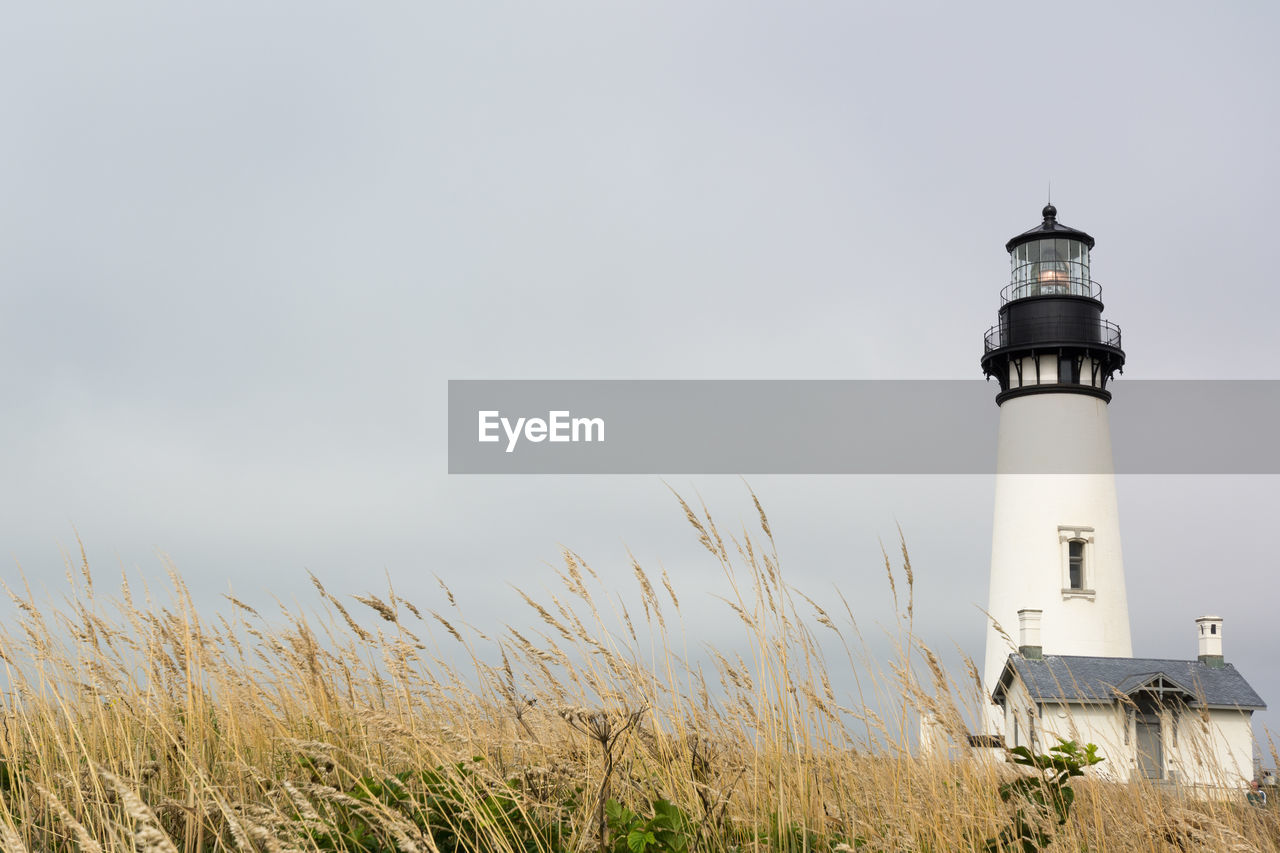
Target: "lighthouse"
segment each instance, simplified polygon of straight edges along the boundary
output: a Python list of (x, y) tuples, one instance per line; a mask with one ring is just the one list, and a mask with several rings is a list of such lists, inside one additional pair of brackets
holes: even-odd
[[(969, 748), (1026, 747), (1041, 753), (1060, 738), (1095, 744), (1106, 758), (1100, 774), (1119, 781), (1142, 778), (1177, 784), (1205, 796), (1234, 798), (1257, 773), (1251, 715), (1267, 706), (1223, 653), (1223, 618), (1210, 615), (1197, 618), (1198, 659), (1133, 658), (1109, 425), (1110, 381), (1126, 362), (1119, 327), (1103, 318), (1102, 289), (1091, 277), (1092, 236), (1059, 223), (1052, 203), (1043, 209), (1041, 224), (1008, 240), (1012, 279), (1001, 293), (997, 322), (986, 334), (982, 364), (985, 375), (998, 383), (999, 428), (984, 681), (989, 700), (985, 733), (968, 735)], [(921, 719), (921, 748), (935, 751), (944, 740), (936, 718)]]
[(1102, 288), (1091, 278), (1091, 254), (1096, 241), (1087, 233), (1058, 223), (1056, 209), (1051, 203), (1042, 209), (1042, 223), (1006, 242), (1011, 264), (1010, 282), (1001, 292), (997, 323), (986, 333), (982, 369), (998, 386), (999, 425), (984, 683), (990, 693), (1029, 625), (1035, 630), (1034, 653), (1114, 658), (1132, 656), (1108, 412), (1111, 378), (1125, 363), (1119, 327), (1103, 318)]

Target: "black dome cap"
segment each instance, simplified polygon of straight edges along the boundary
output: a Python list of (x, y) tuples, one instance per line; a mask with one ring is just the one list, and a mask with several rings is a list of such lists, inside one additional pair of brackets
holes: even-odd
[(1082, 231), (1068, 227), (1057, 222), (1057, 209), (1051, 203), (1042, 208), (1043, 221), (1040, 225), (1014, 237), (1006, 243), (1006, 250), (1011, 253), (1018, 246), (1038, 239), (1053, 238), (1073, 239), (1085, 243), (1091, 250), (1095, 244), (1094, 238)]

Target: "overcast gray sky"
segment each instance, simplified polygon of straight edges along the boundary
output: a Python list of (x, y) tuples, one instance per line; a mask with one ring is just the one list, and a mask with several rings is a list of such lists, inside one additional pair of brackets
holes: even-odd
[[(1006, 239), (1036, 224), (1050, 180), (1061, 220), (1098, 238), (1092, 273), (1104, 284), (1108, 318), (1124, 327), (1128, 378), (1277, 378), (1274, 276), (1280, 8), (1271, 3), (1047, 4), (775, 3), (11, 4), (0, 37), (0, 549), (36, 583), (58, 590), (74, 525), (99, 571), (162, 572), (158, 552), (169, 553), (211, 609), (230, 585), (243, 597), (313, 600), (305, 568), (338, 593), (376, 589), (385, 570), (408, 599), (432, 605), (442, 575), (480, 626), (528, 620), (506, 583), (545, 587), (562, 542), (629, 590), (626, 546), (696, 595), (720, 585), (661, 480), (653, 477), (451, 477), (446, 474), (446, 380), (468, 378), (972, 378), (1007, 275)], [(877, 619), (888, 614), (879, 546), (904, 529), (917, 571), (921, 630), (931, 643), (981, 656), (993, 489), (990, 477), (756, 477), (793, 582), (815, 594), (836, 583)], [(1276, 477), (1124, 477), (1118, 485), (1136, 655), (1193, 657), (1193, 618), (1209, 610), (1226, 617), (1225, 654), (1280, 708), (1280, 662), (1276, 655)], [(719, 519), (751, 521), (751, 502), (735, 478), (671, 477), (675, 489), (701, 492)]]

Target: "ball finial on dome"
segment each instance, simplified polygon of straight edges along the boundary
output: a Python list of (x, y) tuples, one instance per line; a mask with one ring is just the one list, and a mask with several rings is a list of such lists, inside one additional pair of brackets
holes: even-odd
[(1055, 206), (1051, 204), (1047, 204), (1043, 209), (1042, 213), (1045, 220), (1048, 221), (1056, 220), (1057, 211)]

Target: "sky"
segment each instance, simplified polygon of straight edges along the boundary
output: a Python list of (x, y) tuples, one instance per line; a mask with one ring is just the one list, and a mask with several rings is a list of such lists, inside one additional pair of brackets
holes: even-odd
[[(63, 553), (81, 539), (96, 571), (162, 578), (167, 555), (212, 612), (229, 589), (244, 600), (314, 603), (307, 570), (340, 595), (394, 586), (409, 600), (433, 606), (444, 578), (480, 627), (532, 623), (512, 586), (549, 591), (562, 544), (577, 550), (618, 589), (633, 589), (627, 550), (715, 609), (722, 582), (669, 491), (703, 498), (719, 521), (754, 525), (752, 499), (738, 477), (449, 476), (445, 397), (449, 379), (980, 379), (981, 342), (1009, 276), (1005, 240), (1037, 224), (1050, 186), (1060, 221), (1092, 233), (1107, 318), (1123, 326), (1128, 364), (1113, 389), (1120, 406), (1126, 379), (1277, 379), (1271, 221), (1276, 202), (1280, 8), (1272, 4), (627, 3), (120, 3), (13, 5), (0, 39), (0, 523), (1, 579), (63, 592)], [(814, 596), (838, 586), (871, 622), (891, 619), (880, 547), (896, 552), (900, 526), (917, 576), (917, 629), (931, 646), (981, 657), (994, 484), (991, 476), (752, 476), (792, 583)], [(1196, 655), (1194, 619), (1209, 610), (1225, 617), (1224, 654), (1280, 710), (1280, 659), (1274, 653), (1276, 477), (1123, 475), (1117, 481), (1135, 655), (1176, 658)], [(735, 641), (728, 610), (698, 625), (711, 642)]]

